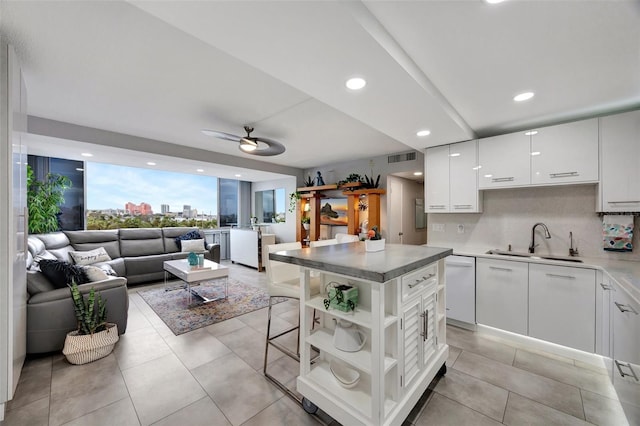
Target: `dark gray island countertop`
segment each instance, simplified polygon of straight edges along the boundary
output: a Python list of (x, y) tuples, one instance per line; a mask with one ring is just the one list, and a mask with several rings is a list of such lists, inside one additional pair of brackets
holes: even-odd
[(391, 244), (386, 244), (385, 250), (377, 252), (366, 252), (364, 242), (353, 242), (355, 243), (338, 244), (298, 250), (283, 251), (269, 254), (271, 260), (294, 264), (313, 269), (335, 273), (375, 282), (383, 283), (432, 263), (452, 254), (452, 248)]

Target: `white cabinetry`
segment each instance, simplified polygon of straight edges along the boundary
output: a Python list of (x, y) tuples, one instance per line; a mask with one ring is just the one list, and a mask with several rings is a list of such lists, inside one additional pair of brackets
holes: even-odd
[(541, 128), (531, 137), (531, 184), (560, 184), (584, 182), (598, 182), (598, 119), (591, 119), (571, 123)]
[(640, 303), (630, 295), (622, 287), (615, 285), (615, 291), (610, 294), (613, 302), (611, 306), (613, 326), (613, 357), (614, 361), (613, 376), (613, 382), (616, 392), (630, 424), (640, 424)]
[(610, 277), (599, 270), (596, 276), (596, 310), (595, 308), (596, 318), (595, 353), (602, 355), (606, 359), (610, 359), (612, 355), (612, 335), (611, 331), (612, 327), (611, 320), (611, 312), (610, 308), (613, 302), (611, 300), (611, 294), (615, 289)]
[(477, 323), (521, 334), (527, 335), (528, 303), (528, 263), (514, 261), (479, 258), (476, 261), (476, 315)]
[(425, 210), (427, 213), (442, 212), (449, 212), (449, 175), (450, 171), (449, 162), (449, 146), (445, 145), (427, 149), (425, 157)]
[(640, 211), (640, 153), (640, 111), (633, 111), (627, 113), (600, 118), (601, 164), (600, 202), (598, 207), (599, 211), (612, 212), (633, 212)]
[(486, 138), (479, 141), (479, 179), (479, 189), (499, 188), (515, 186), (524, 186), (530, 184), (530, 137), (523, 132), (509, 134)]
[(570, 267), (538, 264), (529, 264), (529, 336), (588, 352), (595, 352), (595, 271), (590, 269), (574, 268)]
[(231, 261), (256, 268), (260, 271), (263, 270), (267, 256), (268, 251), (264, 250), (268, 245), (275, 244), (275, 234), (264, 234), (260, 232), (249, 229), (240, 229), (232, 228), (230, 231), (230, 253)]
[(477, 140), (426, 149), (425, 162), (425, 189), (426, 213), (481, 212), (481, 195), (478, 189), (477, 146)]

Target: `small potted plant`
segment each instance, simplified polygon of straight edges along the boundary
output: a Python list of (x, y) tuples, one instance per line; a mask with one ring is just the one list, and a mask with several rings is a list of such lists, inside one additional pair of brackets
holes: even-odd
[(97, 296), (95, 290), (92, 286), (86, 299), (81, 294), (75, 281), (69, 285), (76, 317), (78, 322), (78, 329), (68, 333), (65, 339), (63, 353), (71, 364), (85, 364), (102, 358), (110, 354), (119, 338), (116, 324), (106, 322), (106, 307), (104, 301), (98, 292)]
[(308, 216), (304, 216), (303, 218), (302, 216), (301, 222), (303, 226), (304, 229), (308, 231), (310, 227), (310, 217)]
[(373, 226), (367, 233), (367, 238), (365, 241), (365, 250), (368, 252), (373, 252), (380, 251), (384, 250), (385, 246), (385, 239), (380, 236), (379, 230), (377, 226)]

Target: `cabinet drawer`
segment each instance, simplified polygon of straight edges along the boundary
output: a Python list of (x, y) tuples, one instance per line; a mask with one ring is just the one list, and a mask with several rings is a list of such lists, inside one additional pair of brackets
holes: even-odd
[(430, 285), (434, 285), (437, 283), (438, 273), (437, 263), (435, 263), (426, 267), (406, 275), (401, 278), (402, 296), (402, 300), (405, 301), (425, 288)]

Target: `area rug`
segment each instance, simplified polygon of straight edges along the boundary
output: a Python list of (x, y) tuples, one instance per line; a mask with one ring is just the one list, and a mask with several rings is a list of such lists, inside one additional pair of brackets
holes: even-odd
[[(176, 335), (178, 335), (269, 306), (269, 297), (267, 291), (240, 282), (232, 278), (228, 278), (228, 298), (214, 301), (205, 304), (189, 307), (187, 290), (179, 288), (167, 292), (163, 287), (137, 292), (143, 299)], [(198, 286), (192, 288), (202, 295), (208, 298), (224, 297), (224, 286), (222, 280), (216, 280), (210, 283), (206, 282)], [(275, 298), (274, 304), (287, 300), (285, 298)], [(197, 297), (193, 296), (192, 303), (198, 303)], [(172, 282), (174, 286), (178, 282)]]

